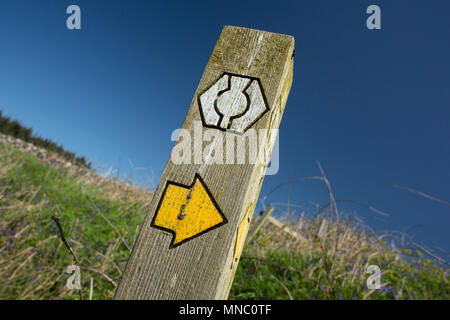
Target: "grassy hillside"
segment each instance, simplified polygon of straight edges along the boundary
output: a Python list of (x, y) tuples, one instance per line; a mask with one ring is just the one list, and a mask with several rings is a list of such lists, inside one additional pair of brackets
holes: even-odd
[(139, 228), (146, 213), (145, 207), (152, 195), (131, 189), (132, 193), (109, 187), (109, 181), (99, 184), (87, 183), (92, 180), (86, 176), (75, 177), (60, 169), (39, 162), (32, 156), (0, 143), (0, 299), (78, 299), (78, 292), (70, 292), (65, 286), (68, 276), (65, 272), (68, 265), (74, 264), (72, 257), (61, 241), (56, 224), (50, 217), (57, 217), (60, 221), (66, 237), (80, 261), (83, 295), (87, 296), (89, 291), (90, 277), (94, 277), (94, 288), (93, 299), (108, 299), (112, 297), (117, 282), (123, 270)]
[[(67, 266), (74, 264), (74, 259), (62, 242), (52, 216), (59, 219), (66, 238), (78, 259), (81, 270), (82, 295), (84, 299), (88, 299), (91, 276), (93, 280), (93, 299), (111, 299), (144, 218), (152, 195), (136, 188), (124, 186), (119, 187), (114, 181), (93, 179), (91, 175), (74, 175), (63, 170), (40, 162), (32, 156), (0, 142), (0, 299), (79, 299), (78, 291), (66, 289), (66, 282), (69, 275), (65, 273)], [(295, 237), (272, 225), (266, 224), (254, 239), (244, 250), (230, 295), (230, 299), (430, 299), (450, 299), (450, 286), (448, 282), (448, 270), (437, 267), (434, 262), (423, 257), (422, 253), (409, 250), (394, 252), (386, 248), (377, 238), (358, 228), (350, 221), (341, 218), (339, 223), (320, 215), (313, 220), (302, 219), (293, 227), (302, 237)], [(383, 272), (381, 290), (368, 290), (365, 284), (368, 275), (364, 272), (366, 265), (377, 264)], [(408, 263), (404, 258), (405, 254), (411, 257)]]
[[(274, 226), (266, 225), (264, 230), (246, 247), (240, 262), (229, 299), (384, 299), (450, 299), (450, 285), (448, 281), (448, 271), (435, 266), (435, 261), (424, 258), (422, 252), (405, 249), (394, 251), (387, 248), (374, 237), (357, 229), (348, 221), (334, 222), (325, 233), (318, 237), (321, 223), (310, 221), (302, 221), (303, 227), (297, 229), (302, 238), (295, 238)], [(381, 290), (367, 289), (366, 281), (370, 275), (365, 271), (368, 265), (378, 265), (381, 271)]]

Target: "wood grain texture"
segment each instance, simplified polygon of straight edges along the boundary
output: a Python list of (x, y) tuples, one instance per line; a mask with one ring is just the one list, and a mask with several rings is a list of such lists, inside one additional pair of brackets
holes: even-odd
[(268, 205), (265, 210), (259, 218), (255, 221), (253, 222), (256, 224), (252, 227), (248, 233), (245, 243), (250, 243), (253, 237), (255, 237), (258, 232), (262, 227), (272, 212), (273, 212), (274, 208), (272, 205)]
[[(269, 158), (262, 152), (258, 152), (256, 163), (235, 164), (219, 163), (207, 163), (193, 159), (191, 164), (176, 164), (169, 159), (150, 205), (149, 213), (146, 217), (122, 278), (115, 295), (115, 299), (227, 299), (244, 241), (237, 242), (238, 228), (241, 237), (248, 233), (248, 223), (252, 216), (262, 183)], [(264, 91), (269, 109), (251, 127), (255, 129), (278, 129), (292, 82), (294, 37), (239, 27), (225, 26), (217, 42), (197, 89), (182, 127), (194, 136), (194, 131), (199, 129), (200, 113), (198, 96), (210, 87), (225, 73), (235, 74), (258, 78)], [(168, 181), (175, 182), (186, 186), (191, 185), (196, 174), (201, 177), (226, 218), (227, 223), (169, 250), (173, 235), (152, 227), (151, 223)], [(275, 132), (267, 130), (263, 140), (259, 139), (259, 149), (266, 148), (270, 156), (276, 136)], [(220, 131), (205, 128), (200, 125), (200, 129)], [(235, 108), (241, 108), (236, 101)], [(208, 154), (203, 157), (207, 158), (212, 155)]]

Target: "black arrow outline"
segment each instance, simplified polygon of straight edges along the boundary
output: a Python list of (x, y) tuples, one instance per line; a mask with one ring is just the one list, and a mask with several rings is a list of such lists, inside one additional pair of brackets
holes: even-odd
[[(191, 185), (187, 185), (167, 180), (164, 190), (161, 196), (150, 225), (151, 227), (167, 232), (171, 233), (173, 236), (169, 248), (170, 249), (174, 248), (191, 240), (223, 225), (229, 222), (228, 221), (217, 203), (214, 198), (212, 194), (206, 185), (204, 181), (197, 172)], [(175, 245), (174, 244), (176, 237), (176, 231), (154, 224), (167, 191), (169, 185), (173, 185), (179, 187), (187, 189), (192, 189), (198, 179), (209, 197), (218, 213), (219, 213), (223, 220), (223, 221), (195, 235), (182, 241)]]

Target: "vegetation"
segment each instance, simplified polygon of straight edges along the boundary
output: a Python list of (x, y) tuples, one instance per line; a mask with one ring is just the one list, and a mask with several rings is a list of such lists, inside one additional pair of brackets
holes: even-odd
[[(355, 228), (354, 223), (349, 220), (340, 222), (334, 221), (329, 225), (328, 230), (318, 237), (321, 224), (318, 218), (316, 221), (304, 220), (294, 226), (301, 237), (296, 238), (275, 226), (266, 224), (264, 228), (246, 248), (241, 258), (230, 295), (230, 299), (367, 299), (450, 299), (450, 286), (448, 282), (448, 270), (437, 266), (435, 260), (426, 259), (420, 251), (412, 251), (408, 249), (392, 251), (375, 237)], [(377, 265), (381, 270), (380, 289), (368, 289), (366, 282), (371, 274), (366, 272), (369, 265)], [(326, 217), (322, 221), (330, 222)]]
[(37, 147), (41, 147), (49, 151), (52, 151), (56, 153), (65, 160), (90, 169), (90, 165), (84, 157), (78, 157), (73, 153), (64, 149), (63, 146), (58, 145), (54, 142), (46, 138), (43, 138), (34, 134), (32, 128), (28, 128), (22, 125), (19, 121), (15, 120), (11, 120), (9, 117), (3, 116), (1, 109), (0, 112), (0, 133), (14, 137), (22, 140), (26, 142), (31, 143)]
[[(124, 267), (146, 212), (146, 206), (152, 195), (132, 189), (133, 196), (121, 190), (111, 190), (100, 184), (95, 185), (89, 181), (90, 177), (75, 177), (60, 169), (38, 162), (33, 156), (15, 149), (0, 142), (0, 299), (79, 299), (77, 290), (68, 290), (66, 286), (68, 275), (66, 271), (68, 266), (75, 264), (73, 258), (62, 242), (56, 225), (51, 217), (58, 217), (66, 237), (77, 256), (81, 270), (82, 293), (85, 299), (88, 297), (91, 276), (94, 281), (93, 299), (108, 299), (112, 298), (118, 280)], [(106, 180), (104, 184), (109, 185), (110, 181)]]
[[(89, 299), (91, 278), (93, 282), (92, 299), (111, 299), (148, 208), (151, 194), (132, 187), (116, 187), (109, 179), (93, 180), (91, 176), (75, 175), (41, 162), (31, 155), (15, 149), (0, 142), (0, 299), (79, 299), (79, 291), (66, 288), (66, 282), (70, 275), (66, 272), (69, 265), (75, 264), (72, 255), (62, 242), (56, 223), (52, 218), (58, 218), (67, 240), (79, 261), (83, 299)], [(244, 250), (230, 294), (230, 299), (450, 299), (450, 287), (448, 283), (448, 269), (438, 266), (435, 261), (427, 258), (419, 251), (407, 249), (396, 251), (391, 250), (367, 229), (349, 219), (328, 214), (319, 214), (311, 218), (303, 217), (290, 228), (298, 233), (287, 232), (269, 223), (265, 224)], [(378, 265), (382, 271), (381, 290), (371, 290), (366, 287), (367, 275), (364, 268), (369, 265)]]

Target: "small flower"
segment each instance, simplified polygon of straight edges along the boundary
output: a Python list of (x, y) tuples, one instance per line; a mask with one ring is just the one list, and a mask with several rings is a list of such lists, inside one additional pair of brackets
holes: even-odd
[(297, 279), (295, 278), (291, 278), (291, 280), (292, 284), (296, 284)]
[(99, 256), (101, 255), (97, 255), (96, 260), (99, 261), (101, 257)]
[(319, 285), (319, 288), (322, 292), (324, 288), (323, 289), (323, 285)]

